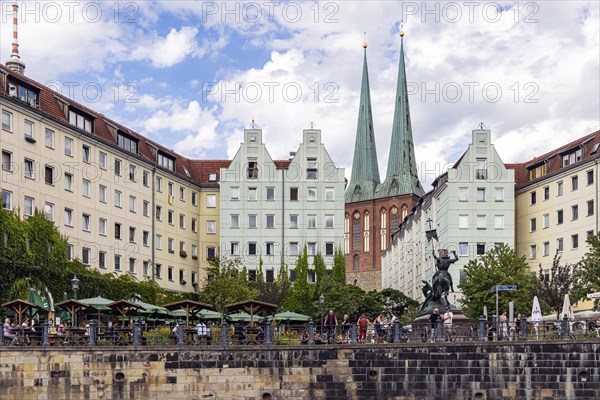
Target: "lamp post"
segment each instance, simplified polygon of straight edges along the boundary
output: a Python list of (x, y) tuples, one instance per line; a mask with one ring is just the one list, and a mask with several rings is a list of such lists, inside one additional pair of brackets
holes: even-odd
[(321, 338), (323, 334), (323, 327), (324, 323), (323, 316), (324, 298), (323, 294), (321, 294), (319, 298), (319, 301), (321, 309), (321, 330), (320, 328), (321, 334)]
[(72, 289), (74, 293), (74, 300), (77, 300), (77, 290), (79, 289), (79, 285), (80, 281), (74, 274), (74, 278), (71, 281), (72, 285)]

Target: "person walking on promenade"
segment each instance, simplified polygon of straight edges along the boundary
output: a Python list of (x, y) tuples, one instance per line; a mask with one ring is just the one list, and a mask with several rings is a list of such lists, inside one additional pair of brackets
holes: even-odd
[(368, 328), (369, 322), (369, 321), (365, 314), (363, 312), (360, 317), (358, 321), (359, 331), (359, 342), (363, 344), (366, 340), (366, 336)]
[(327, 339), (329, 344), (334, 343), (335, 339), (335, 331), (337, 324), (337, 318), (332, 309), (330, 309), (325, 319), (324, 324), (327, 330)]
[(435, 334), (437, 327), (438, 320), (439, 321), (441, 321), (441, 317), (439, 313), (439, 309), (435, 308), (433, 312), (430, 316), (429, 319), (431, 323), (431, 335), (430, 339), (431, 343), (435, 343)]
[(446, 341), (452, 342), (453, 338), (453, 314), (449, 307), (447, 305), (446, 310), (446, 311), (443, 316), (443, 322)]
[(342, 342), (344, 343), (348, 343), (348, 339), (350, 328), (351, 327), (349, 315), (346, 313), (341, 324)]

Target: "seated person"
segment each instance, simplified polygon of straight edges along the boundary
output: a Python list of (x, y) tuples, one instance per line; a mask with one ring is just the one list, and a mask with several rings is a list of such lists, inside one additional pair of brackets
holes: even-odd
[(300, 337), (300, 343), (303, 344), (307, 344), (308, 342), (308, 335), (307, 331), (303, 331)]
[(9, 318), (6, 318), (4, 322), (3, 329), (3, 334), (4, 338), (6, 338), (10, 340), (10, 345), (14, 345), (16, 342), (16, 336), (13, 332), (12, 330), (12, 326)]

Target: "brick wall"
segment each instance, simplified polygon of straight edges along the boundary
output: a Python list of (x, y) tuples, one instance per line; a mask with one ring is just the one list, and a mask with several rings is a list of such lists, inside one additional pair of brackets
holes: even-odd
[(587, 342), (553, 342), (498, 345), (494, 343), (455, 343), (448, 345), (421, 344), (340, 346), (313, 346), (240, 349), (131, 349), (28, 349), (0, 348), (0, 400), (51, 399), (255, 399), (259, 400), (274, 399), (341, 399), (482, 399), (600, 399), (600, 340)]

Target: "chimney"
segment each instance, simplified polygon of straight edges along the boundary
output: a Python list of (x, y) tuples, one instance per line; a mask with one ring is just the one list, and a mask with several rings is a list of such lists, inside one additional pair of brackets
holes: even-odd
[(8, 68), (14, 72), (21, 74), (24, 74), (25, 67), (25, 63), (20, 60), (18, 40), (18, 6), (16, 2), (13, 5), (13, 33), (12, 52), (10, 58), (4, 63)]

